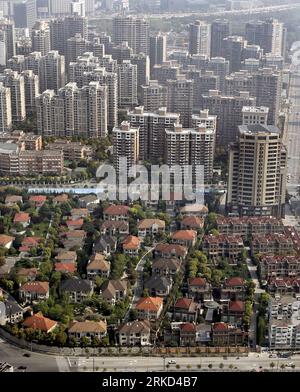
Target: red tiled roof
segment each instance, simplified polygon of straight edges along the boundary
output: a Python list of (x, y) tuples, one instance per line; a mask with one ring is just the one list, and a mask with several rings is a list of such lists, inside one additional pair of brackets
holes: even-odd
[(212, 327), (214, 331), (227, 331), (228, 329), (228, 324), (227, 324), (223, 322), (216, 322), (218, 323), (214, 323)]
[(70, 263), (62, 263), (58, 262), (56, 263), (55, 264), (55, 271), (61, 272), (65, 272), (74, 273), (76, 270), (76, 266), (74, 264)]
[(49, 283), (47, 282), (33, 281), (35, 282), (28, 282), (21, 286), (20, 289), (22, 291), (39, 293), (40, 294), (46, 294), (49, 290)]
[(240, 313), (244, 312), (245, 308), (245, 303), (242, 301), (230, 301), (229, 304), (229, 311), (238, 312), (242, 312)]
[(47, 332), (56, 326), (57, 326), (57, 322), (48, 318), (44, 317), (42, 313), (40, 312), (32, 316), (26, 318), (24, 322), (23, 321), (23, 326), (29, 328), (41, 330)]
[(200, 217), (191, 215), (192, 216), (187, 216), (182, 219), (181, 224), (187, 226), (196, 228), (200, 228), (203, 227), (204, 223), (204, 219)]
[(166, 254), (168, 253), (169, 254), (173, 253), (179, 256), (183, 256), (186, 254), (187, 250), (188, 249), (184, 246), (176, 244), (158, 244), (155, 249), (157, 251)]
[(41, 203), (46, 201), (47, 199), (47, 197), (43, 195), (32, 195), (34, 196), (30, 196), (29, 201), (37, 203)]
[(14, 217), (14, 223), (25, 223), (29, 222), (30, 218), (30, 217), (29, 213), (21, 212), (20, 213), (16, 213)]
[(128, 206), (120, 205), (111, 205), (105, 209), (104, 212), (105, 215), (127, 215), (129, 211), (129, 207)]
[(176, 302), (175, 304), (175, 308), (188, 309), (189, 309), (190, 306), (192, 302), (192, 299), (188, 298), (179, 298)]
[(123, 249), (129, 250), (130, 249), (138, 249), (140, 245), (140, 241), (138, 237), (130, 235), (123, 241)]
[(84, 221), (83, 219), (79, 219), (75, 220), (67, 220), (66, 222), (67, 226), (80, 227), (83, 225)]
[(207, 282), (205, 278), (199, 277), (195, 277), (193, 278), (189, 278), (188, 282), (189, 286), (206, 286)]
[(146, 298), (141, 298), (138, 302), (135, 307), (137, 310), (148, 311), (153, 311), (157, 312), (160, 309), (163, 304), (163, 299), (159, 297), (144, 297)]
[(196, 331), (196, 327), (195, 324), (191, 323), (185, 323), (180, 325), (180, 330), (183, 332), (194, 332)]
[(6, 235), (2, 234), (1, 236), (0, 234), (0, 246), (5, 246), (12, 241), (16, 240), (14, 239), (16, 238)]
[(172, 239), (175, 240), (191, 241), (195, 239), (197, 236), (197, 232), (193, 230), (179, 230), (172, 234)]
[(243, 286), (245, 282), (243, 278), (241, 277), (232, 277), (225, 280), (225, 285), (228, 286)]

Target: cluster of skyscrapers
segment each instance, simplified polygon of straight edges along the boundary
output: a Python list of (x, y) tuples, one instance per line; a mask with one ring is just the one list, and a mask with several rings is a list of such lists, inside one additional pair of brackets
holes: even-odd
[[(0, 132), (10, 132), (29, 116), (36, 115), (38, 133), (43, 136), (101, 138), (112, 135), (114, 165), (119, 170), (120, 157), (127, 156), (128, 167), (140, 161), (173, 165), (204, 165), (205, 183), (212, 183), (215, 149), (222, 148), (229, 151), (228, 208), (244, 214), (282, 214), (285, 192), (286, 152), (282, 139), (282, 129), (278, 128), (284, 68), (286, 31), (282, 23), (274, 19), (247, 22), (243, 36), (235, 36), (228, 20), (216, 20), (211, 23), (196, 21), (188, 25), (188, 38), (180, 49), (170, 50), (168, 46), (169, 34), (151, 31), (147, 18), (121, 14), (112, 20), (112, 35), (90, 28), (87, 16), (93, 6), (87, 1), (82, 9), (81, 1), (64, 2), (72, 11), (55, 9), (59, 2), (51, 1), (51, 11), (46, 20), (27, 22), (30, 32), (28, 38), (17, 36), (18, 17), (0, 19), (0, 63), (2, 70), (0, 77)], [(30, 0), (22, 2), (29, 7)]]

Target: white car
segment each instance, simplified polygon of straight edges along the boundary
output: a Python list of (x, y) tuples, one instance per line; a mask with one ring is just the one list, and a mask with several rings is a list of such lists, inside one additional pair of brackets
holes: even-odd
[(286, 364), (287, 367), (291, 367), (295, 364), (292, 362), (290, 362)]
[(168, 363), (169, 365), (174, 364), (176, 364), (176, 361), (172, 359), (173, 360), (169, 360)]

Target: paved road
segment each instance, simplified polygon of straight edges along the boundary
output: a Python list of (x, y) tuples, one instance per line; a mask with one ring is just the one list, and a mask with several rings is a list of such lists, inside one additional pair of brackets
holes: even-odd
[[(162, 371), (164, 368), (164, 359), (161, 357), (93, 357), (95, 358), (53, 356), (44, 354), (32, 353), (29, 358), (22, 356), (28, 351), (18, 348), (0, 340), (0, 361), (6, 361), (12, 365), (17, 369), (20, 366), (26, 366), (26, 372), (63, 372), (94, 371), (136, 371), (140, 372), (151, 371)], [(212, 364), (214, 370), (219, 369), (220, 362), (224, 365), (224, 369), (242, 370), (247, 371), (254, 369), (259, 370), (260, 366), (266, 369), (270, 369), (270, 363), (274, 362), (275, 368), (279, 369), (282, 364), (294, 363), (296, 370), (300, 370), (300, 355), (294, 356), (290, 359), (284, 359), (270, 358), (266, 353), (261, 354), (251, 353), (246, 357), (228, 357), (228, 360), (221, 357), (196, 357), (172, 358), (181, 367), (177, 370), (175, 364), (169, 365), (169, 370), (180, 371), (191, 366), (191, 370), (201, 370), (197, 367), (200, 365), (202, 370), (209, 370), (208, 365)], [(166, 366), (171, 358), (169, 357), (165, 359)]]
[[(1, 339), (0, 344), (0, 361), (5, 361), (14, 366), (15, 370), (20, 366), (24, 366), (27, 368), (26, 371), (31, 372), (57, 372), (63, 369), (63, 363), (67, 363), (66, 359), (62, 358), (57, 358), (54, 356), (47, 355), (36, 353), (31, 353), (28, 350), (24, 350), (9, 344)], [(30, 358), (24, 357), (25, 352), (26, 353), (30, 353)], [(66, 367), (64, 371), (68, 371), (68, 367)]]
[(257, 273), (257, 266), (253, 264), (253, 262), (251, 258), (247, 258), (246, 262), (248, 270), (250, 274), (251, 278), (255, 285), (255, 294), (261, 294), (265, 292), (265, 290), (261, 289), (260, 284)]
[(133, 293), (133, 297), (125, 317), (125, 320), (128, 320), (129, 315), (130, 311), (134, 305), (135, 304), (137, 303), (141, 296), (143, 291), (143, 283), (144, 285), (143, 278), (143, 273), (145, 264), (147, 260), (147, 255), (152, 252), (155, 248), (156, 247), (146, 247), (147, 251), (141, 258), (137, 264), (135, 269), (137, 273), (137, 276), (136, 281), (133, 287), (132, 288)]
[[(228, 357), (228, 360), (221, 357), (196, 357), (174, 358), (169, 357), (165, 359), (165, 365), (168, 365), (169, 360), (174, 359), (176, 364), (171, 364), (165, 368), (171, 371), (191, 370), (200, 370), (197, 366), (201, 365), (201, 370), (210, 370), (208, 365), (212, 365), (215, 370), (220, 368), (221, 362), (226, 369), (249, 371), (253, 369), (259, 370), (260, 368), (271, 369), (270, 365), (273, 361), (276, 369), (280, 370), (280, 365), (285, 364), (292, 363), (296, 366), (295, 370), (300, 369), (300, 355), (291, 359), (285, 359), (269, 358), (268, 354), (251, 354), (247, 357)], [(78, 362), (78, 359), (69, 358), (69, 362), (71, 366), (72, 371), (93, 371), (93, 369), (97, 371), (112, 371), (116, 370), (121, 371), (135, 371), (139, 372), (152, 371), (164, 371), (164, 360), (162, 357), (130, 357), (125, 358), (120, 357), (116, 358), (100, 357), (98, 358), (81, 358)], [(176, 369), (176, 365), (180, 365), (180, 369)], [(72, 366), (75, 359), (76, 365)]]
[(287, 188), (290, 194), (296, 194), (298, 185), (300, 182), (300, 131), (300, 69), (294, 73), (291, 79), (290, 90), (289, 96), (290, 100), (291, 106), (288, 123), (288, 179)]

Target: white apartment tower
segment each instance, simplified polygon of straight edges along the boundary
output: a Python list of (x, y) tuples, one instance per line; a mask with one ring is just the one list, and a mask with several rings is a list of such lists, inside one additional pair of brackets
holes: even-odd
[(12, 120), (11, 101), (11, 93), (9, 88), (4, 86), (4, 85), (1, 81), (0, 84), (0, 132), (4, 132), (10, 130), (12, 126)]
[(119, 108), (132, 108), (136, 106), (138, 102), (137, 95), (137, 65), (133, 65), (130, 61), (123, 61), (123, 63), (118, 66), (118, 88), (119, 104)]
[(286, 176), (287, 162), (286, 149), (282, 142), (280, 130), (277, 127), (268, 125), (241, 125), (239, 129), (238, 141), (230, 145), (227, 206), (230, 211), (236, 211), (242, 215), (271, 215), (279, 217), (284, 216), (284, 209), (286, 193)]
[(113, 130), (113, 162), (117, 173), (121, 172), (120, 171), (120, 165), (123, 163), (119, 160), (122, 158), (127, 158), (127, 172), (134, 165), (138, 163), (139, 157), (139, 128), (132, 127), (129, 122), (123, 121), (120, 127), (115, 127)]
[(189, 29), (189, 51), (190, 55), (206, 55), (210, 58), (211, 44), (211, 25), (203, 21), (197, 21), (190, 24)]

